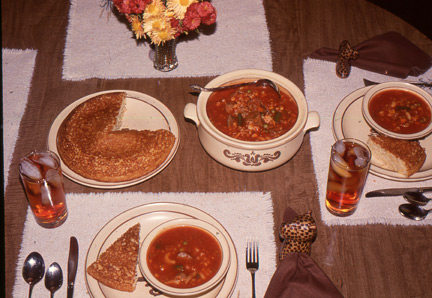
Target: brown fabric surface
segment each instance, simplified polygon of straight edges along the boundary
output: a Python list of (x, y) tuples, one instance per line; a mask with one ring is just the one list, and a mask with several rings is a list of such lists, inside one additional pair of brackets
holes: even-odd
[[(294, 252), (287, 254), (279, 265), (270, 282), (265, 295), (264, 298), (298, 298), (312, 298), (321, 297), (319, 298), (334, 297), (343, 298), (342, 295), (332, 282), (311, 257), (303, 253)], [(291, 221), (297, 216), (296, 212), (288, 206), (285, 210), (283, 222)]]
[[(376, 36), (353, 47), (359, 52), (359, 57), (355, 60), (351, 60), (351, 65), (359, 68), (378, 73), (406, 79), (407, 76), (417, 76), (428, 70), (432, 65), (432, 57), (428, 55), (422, 50), (399, 33), (391, 31), (380, 35)], [(335, 62), (337, 61), (338, 54), (338, 50), (323, 47), (317, 50), (310, 55), (311, 58)]]

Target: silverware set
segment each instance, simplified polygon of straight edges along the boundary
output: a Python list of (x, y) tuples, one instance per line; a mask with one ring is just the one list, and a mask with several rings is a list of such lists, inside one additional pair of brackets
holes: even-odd
[[(32, 252), (26, 257), (22, 270), (23, 279), (29, 284), (29, 292), (28, 297), (31, 297), (34, 286), (45, 276), (45, 286), (50, 292), (50, 297), (53, 298), (56, 291), (61, 288), (63, 281), (63, 273), (59, 264), (55, 262), (50, 265), (45, 272), (45, 263), (43, 258), (39, 252)], [(75, 279), (76, 275), (78, 258), (78, 243), (76, 237), (70, 237), (70, 250), (68, 264), (68, 284), (67, 297), (72, 298)]]
[(364, 196), (368, 197), (391, 196), (395, 196), (402, 195), (405, 200), (409, 202), (405, 204), (401, 204), (398, 209), (400, 214), (409, 219), (418, 221), (425, 219), (428, 214), (432, 209), (425, 209), (424, 206), (426, 206), (431, 199), (425, 196), (423, 192), (432, 192), (432, 187), (427, 187), (425, 188), (409, 188), (383, 189), (369, 192)]
[(252, 298), (256, 298), (255, 285), (255, 274), (258, 269), (259, 269), (259, 242), (255, 239), (249, 239), (247, 240), (246, 253), (246, 266), (247, 270), (251, 273), (252, 283)]

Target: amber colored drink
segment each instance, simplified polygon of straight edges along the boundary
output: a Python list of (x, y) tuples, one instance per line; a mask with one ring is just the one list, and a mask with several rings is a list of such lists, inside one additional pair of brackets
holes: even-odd
[(367, 145), (357, 140), (351, 139), (344, 139), (337, 142), (333, 145), (331, 153), (326, 195), (326, 207), (330, 213), (339, 216), (347, 216), (352, 214), (356, 211), (366, 180), (371, 158), (371, 153)]
[(67, 219), (67, 209), (63, 181), (63, 177), (58, 156), (54, 153), (49, 151), (33, 151), (20, 160), (20, 175), (27, 197), (30, 206), (38, 224), (47, 228), (53, 228), (62, 224)]

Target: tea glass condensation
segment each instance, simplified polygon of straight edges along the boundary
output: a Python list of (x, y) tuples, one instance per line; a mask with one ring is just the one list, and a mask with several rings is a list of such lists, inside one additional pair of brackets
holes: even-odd
[(21, 180), (26, 193), (27, 199), (31, 208), (37, 223), (41, 226), (47, 228), (54, 228), (60, 226), (67, 218), (68, 213), (66, 204), (62, 170), (61, 169), (59, 157), (53, 152), (46, 150), (36, 150), (23, 157), (20, 162), (19, 169)]
[(366, 180), (371, 160), (371, 152), (368, 146), (364, 143), (355, 139), (343, 139), (337, 141), (332, 147), (331, 152), (325, 204), (328, 211), (332, 214), (338, 216), (347, 216), (351, 215), (356, 211)]

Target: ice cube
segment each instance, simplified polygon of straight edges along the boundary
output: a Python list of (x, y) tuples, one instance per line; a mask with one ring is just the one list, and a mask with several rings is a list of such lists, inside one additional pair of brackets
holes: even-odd
[(367, 153), (363, 148), (359, 147), (354, 147), (353, 149), (354, 153), (356, 156), (356, 157), (360, 158), (367, 159)]
[(333, 157), (336, 162), (344, 167), (348, 168), (349, 166), (348, 164), (343, 158), (340, 154), (336, 153), (333, 156)]
[(57, 163), (56, 162), (52, 157), (48, 155), (43, 155), (45, 156), (42, 156), (38, 159), (34, 161), (40, 164), (41, 164), (50, 168), (56, 168)]
[(41, 201), (42, 205), (53, 205), (52, 199), (51, 196), (50, 187), (47, 182), (48, 181), (44, 181), (44, 182), (41, 186)]
[(345, 160), (337, 153), (336, 153), (334, 154), (333, 155), (333, 162), (331, 162), (332, 169), (340, 176), (342, 177), (349, 178), (352, 176), (350, 172), (348, 171), (349, 167), (349, 166)]
[(31, 161), (30, 159), (24, 158), (23, 160), (22, 158), (20, 165), (20, 169), (21, 173), (28, 177), (32, 179), (38, 180), (42, 179), (42, 174), (38, 166)]
[(337, 141), (334, 146), (335, 151), (339, 153), (341, 155), (343, 155), (345, 151), (346, 147), (344, 142), (342, 141)]
[(366, 159), (363, 157), (360, 157), (356, 158), (354, 162), (356, 167), (360, 168), (364, 168), (367, 164), (367, 159)]
[(62, 183), (62, 180), (60, 174), (57, 172), (59, 171), (54, 169), (50, 169), (45, 173), (45, 177), (50, 184), (51, 185), (55, 187), (61, 187)]

